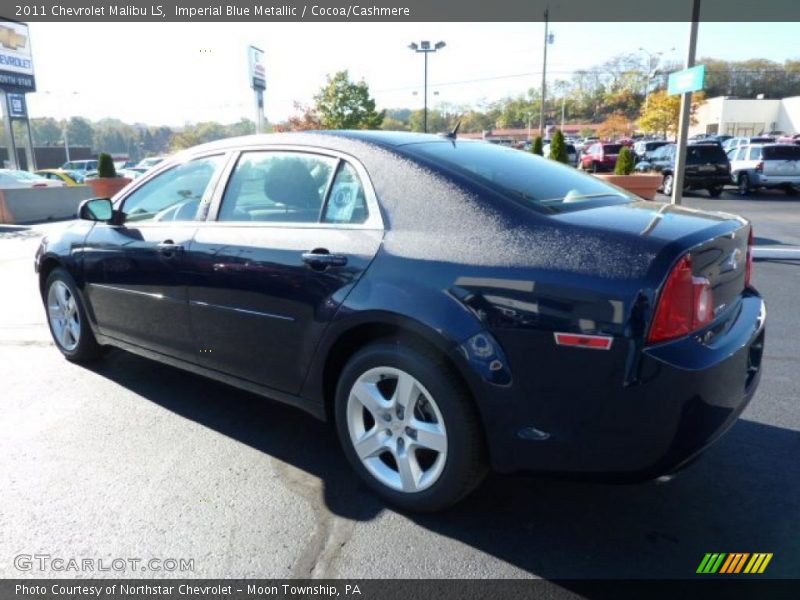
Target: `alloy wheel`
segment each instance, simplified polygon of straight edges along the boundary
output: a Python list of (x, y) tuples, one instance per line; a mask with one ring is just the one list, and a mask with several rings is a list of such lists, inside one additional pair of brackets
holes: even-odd
[(81, 324), (77, 301), (67, 285), (59, 280), (55, 280), (48, 290), (47, 307), (48, 319), (55, 338), (59, 345), (68, 352), (74, 351), (80, 342)]
[(432, 486), (441, 476), (447, 459), (448, 441), (443, 417), (433, 397), (418, 380), (408, 373), (397, 368), (385, 366), (373, 368), (363, 373), (354, 383), (348, 397), (346, 411), (349, 436), (355, 452), (364, 467), (379, 482), (392, 489), (408, 493), (420, 492)]
[(668, 175), (664, 177), (663, 186), (663, 191), (664, 195), (670, 196), (672, 194), (673, 182), (673, 175)]

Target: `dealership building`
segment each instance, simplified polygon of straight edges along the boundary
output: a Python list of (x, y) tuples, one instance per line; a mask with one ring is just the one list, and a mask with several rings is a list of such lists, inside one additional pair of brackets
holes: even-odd
[(741, 99), (721, 96), (709, 99), (697, 108), (695, 116), (697, 123), (690, 127), (690, 134), (723, 134), (737, 136), (751, 136), (774, 131), (789, 133), (800, 133), (800, 96), (781, 99)]

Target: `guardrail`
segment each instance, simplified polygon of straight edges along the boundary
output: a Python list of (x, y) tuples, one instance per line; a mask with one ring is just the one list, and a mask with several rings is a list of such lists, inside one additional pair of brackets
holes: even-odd
[(10, 189), (0, 190), (0, 223), (7, 224), (26, 224), (75, 218), (79, 204), (84, 200), (94, 196), (91, 186), (70, 186), (68, 187), (20, 189)]

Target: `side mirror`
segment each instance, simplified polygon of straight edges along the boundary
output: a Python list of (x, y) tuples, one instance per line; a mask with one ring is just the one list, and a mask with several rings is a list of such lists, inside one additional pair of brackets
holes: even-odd
[(85, 220), (103, 222), (109, 222), (113, 217), (114, 214), (112, 202), (107, 198), (93, 198), (83, 201), (80, 205), (78, 211), (78, 217)]

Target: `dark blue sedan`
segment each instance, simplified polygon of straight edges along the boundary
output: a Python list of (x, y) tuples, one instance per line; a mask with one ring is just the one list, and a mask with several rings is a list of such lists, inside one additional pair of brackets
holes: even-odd
[(518, 150), (445, 136), (379, 132), (324, 132), (243, 137), (203, 145), (168, 159), (110, 199), (92, 199), (80, 207), (81, 222), (42, 242), (35, 259), (42, 295), (55, 344), (70, 361), (87, 361), (101, 356), (104, 345), (117, 347), (299, 407), (335, 424), (346, 455), (361, 478), (387, 500), (405, 509), (432, 511), (449, 506), (476, 488), (487, 470), (545, 472), (601, 479), (646, 480), (677, 471), (733, 425), (758, 386), (764, 339), (765, 304), (750, 282), (752, 229), (744, 218), (642, 201), (590, 175)]

